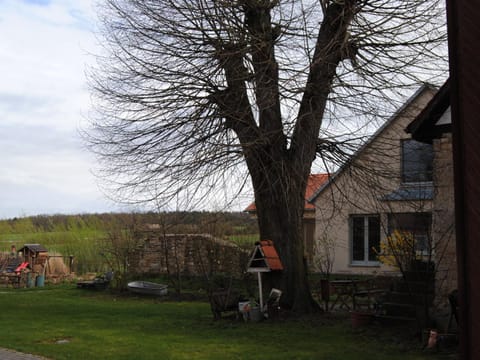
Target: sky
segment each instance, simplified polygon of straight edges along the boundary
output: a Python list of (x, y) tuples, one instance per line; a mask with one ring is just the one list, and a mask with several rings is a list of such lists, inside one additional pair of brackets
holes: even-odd
[(68, 214), (119, 211), (120, 207), (105, 197), (99, 189), (96, 177), (91, 173), (95, 163), (93, 155), (86, 150), (78, 131), (85, 126), (91, 103), (85, 73), (88, 64), (93, 64), (97, 41), (95, 37), (96, 16), (93, 0), (0, 0), (0, 191), (0, 219), (43, 214)]

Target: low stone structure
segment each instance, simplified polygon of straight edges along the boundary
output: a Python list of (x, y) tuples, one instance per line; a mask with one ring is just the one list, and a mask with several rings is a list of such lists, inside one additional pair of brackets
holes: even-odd
[(149, 230), (136, 233), (138, 241), (138, 248), (129, 266), (132, 272), (139, 274), (156, 274), (179, 273), (187, 275), (200, 275), (216, 273), (226, 273), (240, 275), (244, 272), (250, 252), (230, 242), (219, 239), (207, 234), (162, 234), (157, 231)]

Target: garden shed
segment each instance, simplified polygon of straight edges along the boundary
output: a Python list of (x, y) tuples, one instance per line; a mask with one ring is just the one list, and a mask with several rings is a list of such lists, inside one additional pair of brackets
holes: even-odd
[(40, 244), (25, 244), (20, 250), (19, 248), (18, 254), (23, 257), (24, 261), (29, 263), (32, 271), (38, 273), (43, 273), (48, 260), (48, 250)]

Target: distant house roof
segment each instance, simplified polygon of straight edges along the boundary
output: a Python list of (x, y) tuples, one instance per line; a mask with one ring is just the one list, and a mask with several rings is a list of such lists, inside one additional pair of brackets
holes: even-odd
[(256, 247), (248, 264), (247, 272), (266, 272), (279, 270), (283, 270), (283, 266), (276, 250), (271, 240), (263, 240), (256, 243)]
[[(307, 184), (305, 195), (305, 204), (304, 209), (308, 211), (314, 211), (315, 207), (312, 203), (308, 202), (308, 199), (324, 184), (328, 181), (329, 174), (310, 174), (308, 179)], [(243, 211), (252, 213), (256, 212), (255, 202), (253, 202)]]
[(24, 252), (26, 248), (27, 249), (33, 252), (48, 252), (48, 250), (46, 248), (39, 244), (26, 244), (18, 251)]
[(442, 134), (446, 132), (451, 132), (451, 118), (447, 119), (443, 119), (444, 114), (449, 112), (450, 104), (450, 80), (447, 80), (418, 116), (409, 124), (405, 130), (406, 132), (411, 134), (413, 139), (423, 142), (431, 143), (433, 139), (441, 137)]

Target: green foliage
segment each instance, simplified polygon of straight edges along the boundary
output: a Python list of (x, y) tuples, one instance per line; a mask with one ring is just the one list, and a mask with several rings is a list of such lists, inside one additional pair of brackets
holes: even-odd
[(18, 248), (28, 243), (39, 243), (43, 245), (50, 251), (68, 256), (72, 254), (75, 258), (74, 265), (75, 271), (79, 274), (90, 272), (100, 273), (106, 270), (104, 244), (109, 238), (109, 234), (124, 230), (134, 225), (138, 227), (148, 224), (166, 224), (165, 229), (166, 233), (207, 233), (218, 237), (242, 239), (253, 238), (257, 241), (257, 235), (247, 235), (258, 233), (256, 221), (244, 213), (196, 212), (182, 212), (162, 213), (148, 212), (146, 213), (117, 213), (93, 214), (38, 216), (0, 220), (0, 251), (10, 251), (11, 245), (15, 244)]
[(0, 298), (0, 307), (6, 310), (2, 312), (2, 325), (0, 329), (0, 346), (24, 352), (38, 354), (54, 360), (69, 359), (110, 359), (121, 360), (140, 359), (144, 360), (155, 359), (259, 359), (266, 360), (297, 359), (364, 360), (387, 359), (391, 360), (432, 358), (396, 345), (399, 341), (382, 341), (381, 337), (370, 336), (352, 330), (347, 318), (329, 318), (324, 315), (317, 315), (308, 318), (252, 323), (230, 320), (213, 321), (209, 306), (206, 302), (176, 302), (134, 297), (77, 289), (72, 286), (64, 286), (27, 289), (4, 289)]

